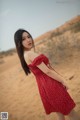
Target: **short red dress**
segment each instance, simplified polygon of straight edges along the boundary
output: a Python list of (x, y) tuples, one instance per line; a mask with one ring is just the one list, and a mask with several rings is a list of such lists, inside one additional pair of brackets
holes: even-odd
[(52, 112), (59, 112), (65, 115), (68, 115), (73, 108), (74, 108), (76, 104), (75, 103), (65, 88), (61, 83), (54, 79), (50, 77), (39, 69), (37, 66), (38, 65), (42, 63), (43, 61), (46, 65), (49, 64), (49, 60), (48, 57), (47, 57), (43, 54), (41, 54), (35, 58), (32, 62), (32, 63), (28, 65), (33, 74), (35, 75), (37, 83), (39, 90), (39, 91), (41, 98), (46, 114), (50, 114)]

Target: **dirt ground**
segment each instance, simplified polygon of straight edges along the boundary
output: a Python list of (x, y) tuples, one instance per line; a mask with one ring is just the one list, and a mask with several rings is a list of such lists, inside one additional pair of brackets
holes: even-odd
[[(35, 78), (35, 77), (32, 73), (28, 76), (27, 77), (21, 67), (19, 60), (16, 53), (15, 54), (11, 56), (7, 56), (1, 59), (5, 62), (0, 64), (0, 112), (8, 112), (9, 116), (9, 119), (7, 120), (45, 120), (44, 115), (45, 113), (38, 90), (37, 84)], [(69, 90), (68, 91), (76, 103), (76, 104), (75, 110), (80, 114), (80, 56), (75, 56), (74, 59), (72, 58), (69, 59), (63, 63), (62, 63), (59, 65), (54, 66), (57, 71), (67, 79), (66, 81), (68, 86), (69, 86)], [(56, 114), (54, 113), (49, 114), (50, 120), (56, 120), (57, 118)], [(67, 120), (68, 120), (67, 116), (66, 119)]]

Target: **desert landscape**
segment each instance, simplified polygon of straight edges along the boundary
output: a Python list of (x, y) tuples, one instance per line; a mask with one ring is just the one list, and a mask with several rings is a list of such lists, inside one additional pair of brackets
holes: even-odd
[[(8, 112), (9, 116), (8, 120), (45, 120), (45, 113), (41, 99), (39, 94), (38, 87), (36, 82), (35, 77), (32, 72), (30, 75), (26, 76), (20, 64), (20, 62), (15, 48), (10, 50), (0, 52), (0, 112)], [(69, 87), (69, 89), (68, 91), (74, 100), (76, 104), (75, 110), (76, 110), (79, 115), (80, 115), (80, 16), (77, 16), (66, 22), (61, 26), (42, 35), (35, 39), (35, 51), (38, 52), (44, 53), (49, 59), (51, 63), (55, 70), (59, 72), (65, 79), (66, 82)], [(49, 116), (50, 120), (56, 120), (57, 118), (56, 113), (51, 113)], [(66, 120), (69, 120), (67, 116), (65, 116), (66, 118)]]

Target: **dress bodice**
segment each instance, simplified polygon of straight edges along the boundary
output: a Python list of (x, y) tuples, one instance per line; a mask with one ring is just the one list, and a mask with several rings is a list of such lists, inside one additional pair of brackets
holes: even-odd
[(42, 71), (36, 66), (42, 63), (43, 61), (47, 66), (49, 64), (49, 60), (48, 57), (47, 57), (43, 54), (41, 54), (35, 58), (32, 62), (32, 63), (28, 65), (31, 71), (36, 75), (40, 73), (42, 73)]

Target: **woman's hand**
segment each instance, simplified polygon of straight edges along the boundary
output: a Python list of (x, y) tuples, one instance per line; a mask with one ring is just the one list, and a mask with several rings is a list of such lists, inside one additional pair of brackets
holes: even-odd
[(62, 82), (62, 84), (67, 91), (69, 88), (66, 83)]

